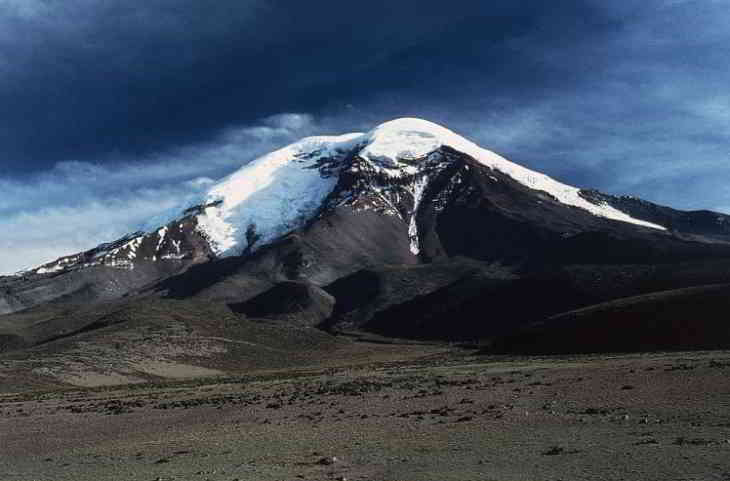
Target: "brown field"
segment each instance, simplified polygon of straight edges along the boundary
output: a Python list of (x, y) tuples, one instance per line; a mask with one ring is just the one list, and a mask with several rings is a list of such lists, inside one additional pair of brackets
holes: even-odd
[[(27, 389), (0, 395), (0, 477), (3, 481), (172, 480), (417, 480), (546, 480), (730, 480), (730, 351), (531, 358), (479, 357), (472, 352), (444, 346), (353, 343), (351, 358), (341, 349), (328, 366), (283, 368), (240, 375), (117, 386)], [(175, 378), (184, 367), (151, 366)], [(108, 384), (110, 380), (89, 378), (85, 384)]]

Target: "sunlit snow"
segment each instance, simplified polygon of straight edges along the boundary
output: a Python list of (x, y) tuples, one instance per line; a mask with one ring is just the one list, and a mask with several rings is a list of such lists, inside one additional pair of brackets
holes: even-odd
[(246, 232), (254, 233), (256, 246), (264, 244), (304, 224), (315, 212), (337, 183), (337, 176), (324, 176), (317, 167), (317, 160), (343, 155), (352, 149), (362, 134), (350, 134), (336, 137), (310, 137), (259, 158), (213, 186), (208, 193), (206, 204), (222, 201), (216, 205), (209, 205), (198, 218), (198, 228), (208, 239), (217, 255), (229, 255), (240, 254), (249, 244), (252, 236)]

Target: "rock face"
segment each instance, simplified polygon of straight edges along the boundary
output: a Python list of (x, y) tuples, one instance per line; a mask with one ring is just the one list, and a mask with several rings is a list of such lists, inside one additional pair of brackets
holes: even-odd
[[(59, 259), (16, 276), (0, 278), (0, 315), (39, 306), (92, 305), (142, 294), (182, 299), (193, 297), (227, 304), (250, 316), (283, 318), (305, 324), (363, 328), (406, 337), (448, 337), (443, 319), (450, 316), (468, 320), (468, 336), (482, 336), (487, 332), (478, 317), (492, 296), (501, 296), (489, 312), (506, 326), (513, 317), (522, 321), (613, 298), (590, 290), (585, 296), (574, 272), (563, 275), (568, 266), (588, 266), (588, 272), (605, 274), (609, 266), (634, 266), (617, 269), (626, 275), (616, 286), (598, 282), (610, 292), (637, 296), (657, 284), (656, 280), (636, 282), (652, 266), (700, 262), (703, 282), (724, 282), (725, 274), (707, 265), (730, 257), (730, 217), (709, 211), (683, 212), (627, 197), (617, 197), (569, 186), (513, 163), (474, 144), (443, 127), (418, 119), (400, 119), (382, 124), (368, 133), (308, 138), (253, 161), (211, 187), (196, 205), (171, 214), (159, 227)], [(673, 289), (693, 285), (693, 276), (674, 277), (672, 269), (661, 270)], [(525, 309), (521, 298), (534, 298), (549, 308)], [(422, 307), (429, 305), (442, 315), (432, 316)], [(573, 290), (560, 290), (561, 281)]]

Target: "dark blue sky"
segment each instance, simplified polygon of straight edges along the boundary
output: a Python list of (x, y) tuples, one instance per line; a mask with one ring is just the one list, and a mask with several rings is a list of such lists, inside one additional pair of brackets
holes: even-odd
[(636, 195), (680, 208), (708, 208), (730, 212), (730, 148), (730, 4), (723, 0), (448, 1), (403, 0), (370, 2), (257, 0), (201, 2), (197, 0), (7, 0), (0, 5), (0, 248), (0, 272), (11, 271), (115, 238), (261, 153), (305, 135), (365, 130), (394, 117), (416, 116), (439, 122), (506, 157), (571, 184)]

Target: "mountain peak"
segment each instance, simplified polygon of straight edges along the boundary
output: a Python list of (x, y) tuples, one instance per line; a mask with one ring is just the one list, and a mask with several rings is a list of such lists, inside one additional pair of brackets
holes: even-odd
[(360, 152), (360, 156), (381, 164), (385, 167), (394, 167), (406, 162), (421, 159), (445, 144), (454, 143), (453, 140), (464, 141), (459, 136), (442, 126), (422, 119), (412, 118), (400, 118), (381, 124), (366, 134), (366, 145)]
[[(597, 216), (659, 229), (663, 227), (634, 218), (606, 204), (581, 196), (580, 189), (563, 184), (543, 174), (527, 169), (475, 144), (445, 127), (420, 118), (399, 118), (381, 124), (366, 133), (308, 137), (250, 162), (232, 174), (211, 186), (201, 203), (203, 207), (197, 217), (198, 231), (208, 242), (213, 252), (219, 256), (237, 255), (265, 244), (303, 225), (315, 215), (338, 184), (342, 172), (347, 171), (352, 175), (380, 174), (383, 178), (413, 183), (403, 191), (413, 197), (413, 210), (418, 205), (418, 196), (427, 188), (426, 169), (433, 171), (433, 163), (425, 162), (430, 155), (445, 147), (466, 155), (485, 167), (500, 171), (529, 188), (546, 192), (561, 203), (586, 210)], [(379, 190), (388, 187), (368, 181), (365, 188)], [(408, 223), (415, 212), (398, 214)]]
[[(308, 137), (253, 161), (211, 187), (205, 199), (206, 207), (198, 218), (199, 229), (208, 240), (214, 252), (222, 256), (240, 254), (254, 245), (261, 246), (302, 225), (314, 215), (338, 183), (340, 173), (345, 169), (358, 170), (346, 160), (356, 157), (368, 163), (365, 169), (391, 179), (417, 175), (424, 167), (420, 161), (445, 145), (468, 154), (480, 148), (444, 127), (422, 119), (400, 118), (381, 124), (367, 133), (353, 133), (336, 136), (324, 136)], [(497, 155), (484, 150), (480, 150), (481, 158)]]
[[(357, 210), (373, 208), (379, 212), (397, 216), (407, 225), (413, 254), (418, 254), (419, 235), (416, 221), (417, 211), (433, 180), (457, 157), (470, 158), (474, 166), (494, 179), (497, 171), (529, 189), (546, 193), (560, 204), (585, 210), (596, 216), (662, 230), (662, 226), (635, 218), (613, 206), (600, 196), (589, 195), (577, 188), (563, 184), (543, 174), (527, 169), (483, 148), (441, 125), (420, 118), (399, 118), (381, 124), (366, 133), (308, 137), (256, 159), (210, 187), (194, 208), (162, 216), (146, 230), (150, 235), (136, 235), (145, 241), (145, 259), (159, 260), (188, 255), (194, 258), (211, 254), (222, 257), (249, 252), (303, 226), (324, 209), (348, 205)], [(92, 261), (71, 256), (38, 268), (37, 273), (60, 272), (77, 265), (95, 265), (98, 255)], [(133, 267), (137, 251), (128, 246), (115, 252), (104, 265)], [(192, 248), (191, 239), (197, 235), (205, 240), (205, 250)], [(172, 237), (158, 233), (161, 226), (171, 226)], [(192, 250), (186, 251), (180, 247), (189, 244)], [(446, 155), (443, 148), (448, 148), (452, 154)]]

